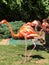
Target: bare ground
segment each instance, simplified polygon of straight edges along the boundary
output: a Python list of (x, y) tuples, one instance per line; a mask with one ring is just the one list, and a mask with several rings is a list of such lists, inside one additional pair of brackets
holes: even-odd
[(11, 39), (2, 39), (4, 40), (0, 41), (0, 45), (8, 45), (9, 44), (9, 40)]

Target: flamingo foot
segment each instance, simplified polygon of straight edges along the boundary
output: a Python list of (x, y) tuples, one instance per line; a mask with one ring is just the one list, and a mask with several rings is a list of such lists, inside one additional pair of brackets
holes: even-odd
[(28, 62), (30, 59), (30, 57), (28, 57)]
[(22, 62), (25, 64), (26, 63), (26, 59)]
[(28, 57), (28, 61), (30, 61), (30, 56), (33, 54), (29, 54)]

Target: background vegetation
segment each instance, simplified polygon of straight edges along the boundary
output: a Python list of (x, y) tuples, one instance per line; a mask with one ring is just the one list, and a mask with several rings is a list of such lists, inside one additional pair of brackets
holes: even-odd
[[(49, 17), (49, 0), (0, 0), (0, 22), (2, 19), (5, 19), (9, 21), (12, 22), (12, 27), (13, 27), (14, 32), (16, 32), (17, 33), (17, 31), (20, 27), (22, 23), (26, 22), (31, 21), (35, 19), (39, 19), (39, 20), (42, 20), (43, 18), (46, 18)], [(0, 26), (0, 38), (8, 38), (8, 37), (11, 37), (11, 35), (9, 34), (10, 32), (9, 31), (8, 28), (6, 27), (6, 25), (2, 25), (2, 26)], [(48, 42), (49, 43), (49, 40), (48, 40), (49, 39), (49, 34), (46, 34), (46, 39)], [(20, 22), (21, 19), (23, 22)], [(13, 24), (15, 25), (13, 26)], [(6, 27), (6, 30), (5, 27)], [(14, 21), (12, 22), (12, 21)], [(16, 22), (17, 21), (17, 22)], [(14, 22), (14, 23), (13, 23)], [(18, 23), (18, 24), (17, 23)]]
[(34, 19), (39, 19), (42, 20), (40, 19), (45, 18), (49, 16), (49, 7), (48, 3), (49, 5), (49, 0), (0, 0), (0, 21), (2, 19), (6, 19), (10, 21), (17, 20), (30, 21)]

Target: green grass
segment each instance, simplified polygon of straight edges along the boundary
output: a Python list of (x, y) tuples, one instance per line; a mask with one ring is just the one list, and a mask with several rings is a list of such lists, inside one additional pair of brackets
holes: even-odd
[[(33, 50), (32, 55), (32, 57), (30, 57), (30, 61), (28, 63), (28, 61), (24, 64), (22, 64), (22, 63), (24, 59), (24, 52), (25, 46), (20, 44), (18, 45), (19, 44), (15, 45), (0, 45), (0, 65), (49, 65), (49, 53), (47, 51), (39, 49), (37, 50), (38, 49)], [(27, 52), (27, 56), (31, 50), (29, 49)], [(29, 44), (28, 47), (30, 46)]]

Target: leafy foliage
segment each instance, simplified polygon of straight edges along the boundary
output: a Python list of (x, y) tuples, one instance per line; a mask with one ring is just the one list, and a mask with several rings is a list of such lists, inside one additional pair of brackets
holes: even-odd
[[(16, 20), (30, 21), (34, 19), (40, 19), (45, 18), (49, 16), (48, 13), (49, 15), (49, 0), (1, 0), (0, 3), (0, 20), (5, 18), (6, 19), (11, 21)], [(3, 17), (3, 15), (4, 15), (4, 16)]]
[[(40, 0), (32, 0), (34, 1), (30, 0), (24, 0), (22, 4), (22, 17), (23, 17), (27, 20), (38, 19), (40, 19), (48, 17), (49, 10), (48, 3), (48, 1)], [(47, 5), (42, 3), (46, 2), (45, 3), (47, 2)], [(47, 7), (48, 9), (48, 10), (46, 9)], [(23, 13), (24, 13), (24, 14), (23, 15)], [(27, 18), (25, 18), (25, 17), (26, 17)]]
[(18, 4), (21, 8), (21, 2), (24, 0), (2, 0), (1, 2), (6, 4), (6, 5), (10, 7), (11, 10), (15, 9), (17, 5)]
[[(17, 21), (22, 20), (26, 22), (31, 21), (34, 19), (38, 19), (42, 20), (40, 19), (49, 17), (49, 0), (0, 0), (0, 20), (5, 19), (9, 20), (7, 21), (12, 21), (19, 20)], [(10, 35), (6, 36), (6, 35), (10, 33), (9, 32), (8, 29), (6, 33), (4, 27), (1, 28), (0, 26), (0, 34), (1, 32), (0, 37), (4, 37), (2, 38), (6, 37), (7, 39), (8, 36), (11, 37)], [(17, 25), (17, 29), (15, 29), (16, 27), (14, 27), (14, 32), (15, 30), (18, 30), (19, 26), (18, 27)], [(6, 34), (5, 36), (3, 35)], [(19, 21), (19, 23), (20, 23), (20, 22)], [(15, 24), (14, 23), (14, 25), (15, 25)], [(5, 33), (4, 34), (4, 32), (5, 32)], [(47, 39), (47, 36), (46, 37)]]

